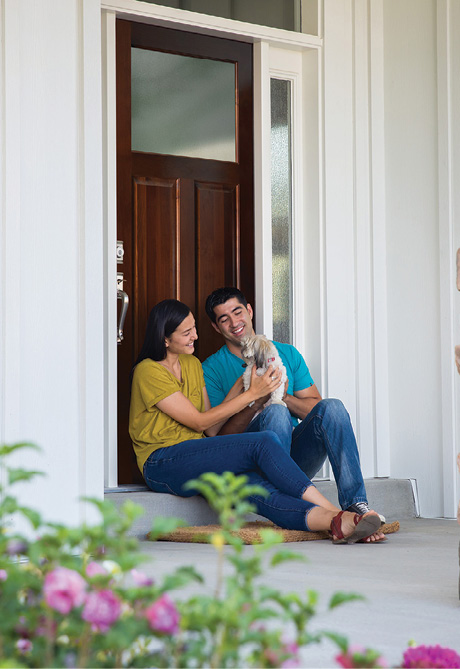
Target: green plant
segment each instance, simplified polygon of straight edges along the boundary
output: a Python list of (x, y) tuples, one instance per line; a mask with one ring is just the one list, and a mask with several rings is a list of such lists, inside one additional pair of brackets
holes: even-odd
[[(246, 514), (252, 507), (247, 500), (249, 494), (263, 494), (262, 489), (247, 485), (245, 477), (226, 473), (222, 476), (207, 474), (189, 484), (199, 491), (218, 512), (223, 529), (210, 539), (217, 553), (217, 573), (215, 593), (180, 597), (175, 603), (169, 593), (191, 583), (203, 583), (203, 577), (192, 567), (178, 568), (155, 583), (139, 570), (143, 558), (136, 539), (129, 536), (129, 528), (142, 509), (128, 500), (119, 510), (107, 501), (87, 500), (100, 510), (101, 523), (73, 528), (61, 524), (45, 522), (37, 511), (19, 504), (9, 490), (15, 483), (29, 481), (39, 473), (9, 466), (8, 457), (15, 450), (35, 447), (29, 443), (0, 447), (0, 456), (6, 475), (6, 484), (0, 487), (0, 667), (255, 667), (298, 666), (301, 650), (326, 635), (343, 645), (347, 642), (336, 634), (325, 632), (310, 633), (309, 624), (315, 614), (318, 595), (313, 591), (286, 594), (261, 582), (265, 561), (271, 569), (287, 561), (303, 559), (298, 554), (283, 547), (274, 548), (281, 540), (273, 530), (263, 530), (263, 543), (246, 549), (234, 533), (244, 522)], [(177, 520), (156, 518), (152, 532), (154, 538), (171, 531), (181, 523)], [(24, 535), (15, 531), (14, 518), (19, 515), (31, 523), (31, 533)], [(360, 596), (337, 593), (328, 604), (331, 608)], [(232, 566), (231, 574), (224, 579), (223, 570), (224, 560)]]

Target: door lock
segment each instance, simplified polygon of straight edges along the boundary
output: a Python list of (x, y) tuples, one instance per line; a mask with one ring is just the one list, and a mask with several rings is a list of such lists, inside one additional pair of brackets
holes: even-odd
[(117, 241), (116, 244), (116, 256), (117, 264), (121, 264), (123, 263), (124, 253), (124, 245), (123, 241)]

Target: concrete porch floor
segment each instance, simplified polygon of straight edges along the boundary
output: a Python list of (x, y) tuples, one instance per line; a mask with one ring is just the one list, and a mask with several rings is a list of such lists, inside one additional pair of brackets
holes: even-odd
[[(448, 646), (460, 653), (460, 608), (458, 592), (460, 528), (455, 520), (417, 518), (413, 486), (408, 480), (366, 480), (369, 501), (372, 507), (386, 515), (387, 521), (400, 520), (400, 532), (388, 536), (388, 540), (380, 545), (333, 545), (327, 540), (286, 544), (290, 549), (306, 557), (307, 563), (287, 563), (265, 572), (261, 580), (285, 592), (305, 592), (311, 588), (319, 593), (319, 614), (312, 622), (311, 629), (327, 629), (347, 636), (351, 644), (360, 644), (380, 651), (391, 667), (399, 665), (410, 638), (420, 644)], [(143, 488), (122, 493), (106, 492), (106, 497), (119, 504), (128, 497), (142, 504), (147, 511), (132, 532), (141, 539), (141, 550), (148, 557), (142, 569), (155, 579), (179, 566), (192, 565), (205, 577), (205, 585), (176, 593), (175, 598), (205, 588), (209, 592), (213, 592), (216, 576), (216, 556), (214, 547), (207, 544), (187, 544), (164, 542), (150, 542), (143, 540), (155, 515), (173, 515), (184, 518), (190, 524), (207, 524), (215, 522), (215, 516), (202, 498), (185, 499), (152, 493)], [(331, 642), (325, 641), (317, 646), (308, 646), (301, 666), (321, 668), (336, 667), (334, 660), (337, 650)], [(366, 596), (366, 601), (350, 602), (329, 613), (326, 606), (330, 597), (336, 591), (353, 592)], [(318, 488), (333, 501), (336, 485), (325, 481), (318, 483)], [(249, 545), (244, 550), (249, 552), (254, 549)]]
[[(437, 645), (453, 648), (460, 654), (460, 608), (458, 594), (458, 550), (460, 529), (455, 520), (414, 518), (402, 520), (399, 532), (388, 536), (388, 540), (382, 545), (333, 545), (327, 540), (286, 544), (290, 549), (308, 558), (308, 563), (290, 562), (266, 572), (261, 580), (282, 591), (302, 593), (309, 589), (319, 592), (319, 615), (313, 619), (310, 629), (326, 629), (346, 635), (351, 644), (360, 644), (380, 651), (390, 667), (398, 666), (410, 638), (418, 644)], [(205, 590), (211, 593), (215, 585), (216, 554), (213, 546), (205, 544), (155, 543), (143, 541), (140, 549), (149, 557), (142, 569), (156, 579), (180, 565), (194, 565), (206, 580)], [(332, 642), (326, 641), (307, 647), (301, 667), (330, 668), (337, 666), (333, 659), (337, 652)], [(348, 603), (331, 612), (327, 612), (327, 602), (335, 591), (355, 592), (365, 596), (367, 600)], [(243, 549), (249, 552), (254, 549), (249, 545)], [(180, 590), (174, 596), (181, 597)]]

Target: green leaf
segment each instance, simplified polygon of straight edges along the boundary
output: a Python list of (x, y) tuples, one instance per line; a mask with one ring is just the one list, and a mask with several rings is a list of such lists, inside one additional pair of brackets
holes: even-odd
[(18, 507), (17, 500), (13, 497), (8, 495), (4, 497), (0, 504), (0, 514), (11, 514), (17, 511)]
[(45, 476), (44, 472), (39, 471), (25, 470), (21, 468), (7, 468), (8, 476), (8, 482), (10, 485), (15, 483), (19, 481), (28, 481), (36, 476)]
[(272, 556), (270, 563), (273, 567), (287, 561), (299, 561), (306, 562), (308, 561), (306, 557), (300, 554), (290, 550), (286, 549), (278, 551), (275, 555)]
[(0, 457), (6, 456), (19, 449), (23, 449), (28, 448), (38, 451), (43, 450), (35, 444), (27, 442), (21, 442), (10, 445), (6, 444), (0, 445)]
[(161, 537), (168, 535), (179, 527), (183, 527), (187, 525), (183, 520), (173, 517), (163, 517), (159, 516), (154, 519), (153, 523), (152, 528), (149, 534), (149, 540), (156, 540)]
[(260, 529), (259, 532), (263, 545), (257, 547), (263, 550), (279, 544), (283, 543), (283, 538), (281, 534), (270, 528), (266, 528), (264, 529)]
[(325, 631), (321, 633), (335, 643), (340, 649), (344, 653), (348, 652), (349, 643), (347, 638), (340, 634), (333, 632)]
[(331, 598), (329, 604), (329, 609), (333, 609), (342, 604), (353, 601), (365, 601), (365, 597), (356, 593), (350, 593), (336, 592)]
[(36, 530), (42, 523), (42, 519), (40, 514), (36, 511), (30, 508), (26, 507), (18, 507), (18, 511), (22, 513), (29, 521)]

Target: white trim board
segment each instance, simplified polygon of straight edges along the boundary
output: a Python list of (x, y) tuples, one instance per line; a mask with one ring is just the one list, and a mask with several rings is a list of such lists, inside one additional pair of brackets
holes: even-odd
[[(270, 63), (282, 62), (286, 65), (279, 70), (298, 82), (294, 110), (299, 137), (304, 126), (302, 119), (302, 54), (316, 54), (322, 42), (319, 38), (206, 16), (129, 0), (102, 4), (104, 136), (104, 218), (105, 267), (104, 272), (105, 293), (104, 322), (106, 381), (109, 387), (105, 389), (105, 486), (117, 487), (116, 366), (116, 347), (112, 333), (116, 319), (116, 293), (111, 291), (116, 279), (116, 265), (110, 251), (116, 240), (116, 177), (113, 169), (116, 159), (115, 81), (115, 19), (143, 20), (161, 25), (214, 35), (228, 39), (235, 37), (254, 41), (254, 105), (255, 227), (256, 247), (264, 250), (255, 257), (256, 298), (258, 306), (256, 327), (270, 335), (271, 331), (271, 289), (268, 294), (263, 287), (271, 283), (270, 120)], [(296, 152), (294, 176), (297, 194), (294, 205), (297, 218), (296, 240), (303, 249), (304, 224), (305, 214), (303, 210), (302, 191), (299, 181), (302, 168), (303, 152), (300, 148)], [(312, 71), (310, 60), (308, 71), (316, 75), (312, 86), (317, 93), (306, 102), (310, 116), (316, 120), (312, 141), (318, 143), (318, 113), (319, 59), (315, 57)], [(302, 295), (303, 275), (300, 270), (297, 279), (297, 307)], [(300, 341), (302, 328), (298, 325), (296, 332), (300, 350), (304, 351), (304, 342)], [(310, 168), (311, 173), (318, 171), (318, 153), (314, 152), (315, 166)], [(297, 267), (302, 267), (299, 249), (296, 258)], [(299, 319), (305, 310), (298, 308)], [(316, 344), (315, 349), (320, 350), (322, 344)], [(241, 27), (242, 33), (234, 32)], [(313, 199), (318, 200), (318, 193)]]
[(101, 7), (103, 11), (115, 12), (118, 18), (125, 18), (129, 20), (136, 20), (162, 26), (168, 27), (230, 39), (236, 36), (239, 40), (252, 42), (262, 40), (283, 48), (295, 49), (318, 48), (322, 45), (322, 39), (316, 36), (242, 22), (148, 3), (137, 0), (101, 0)]

